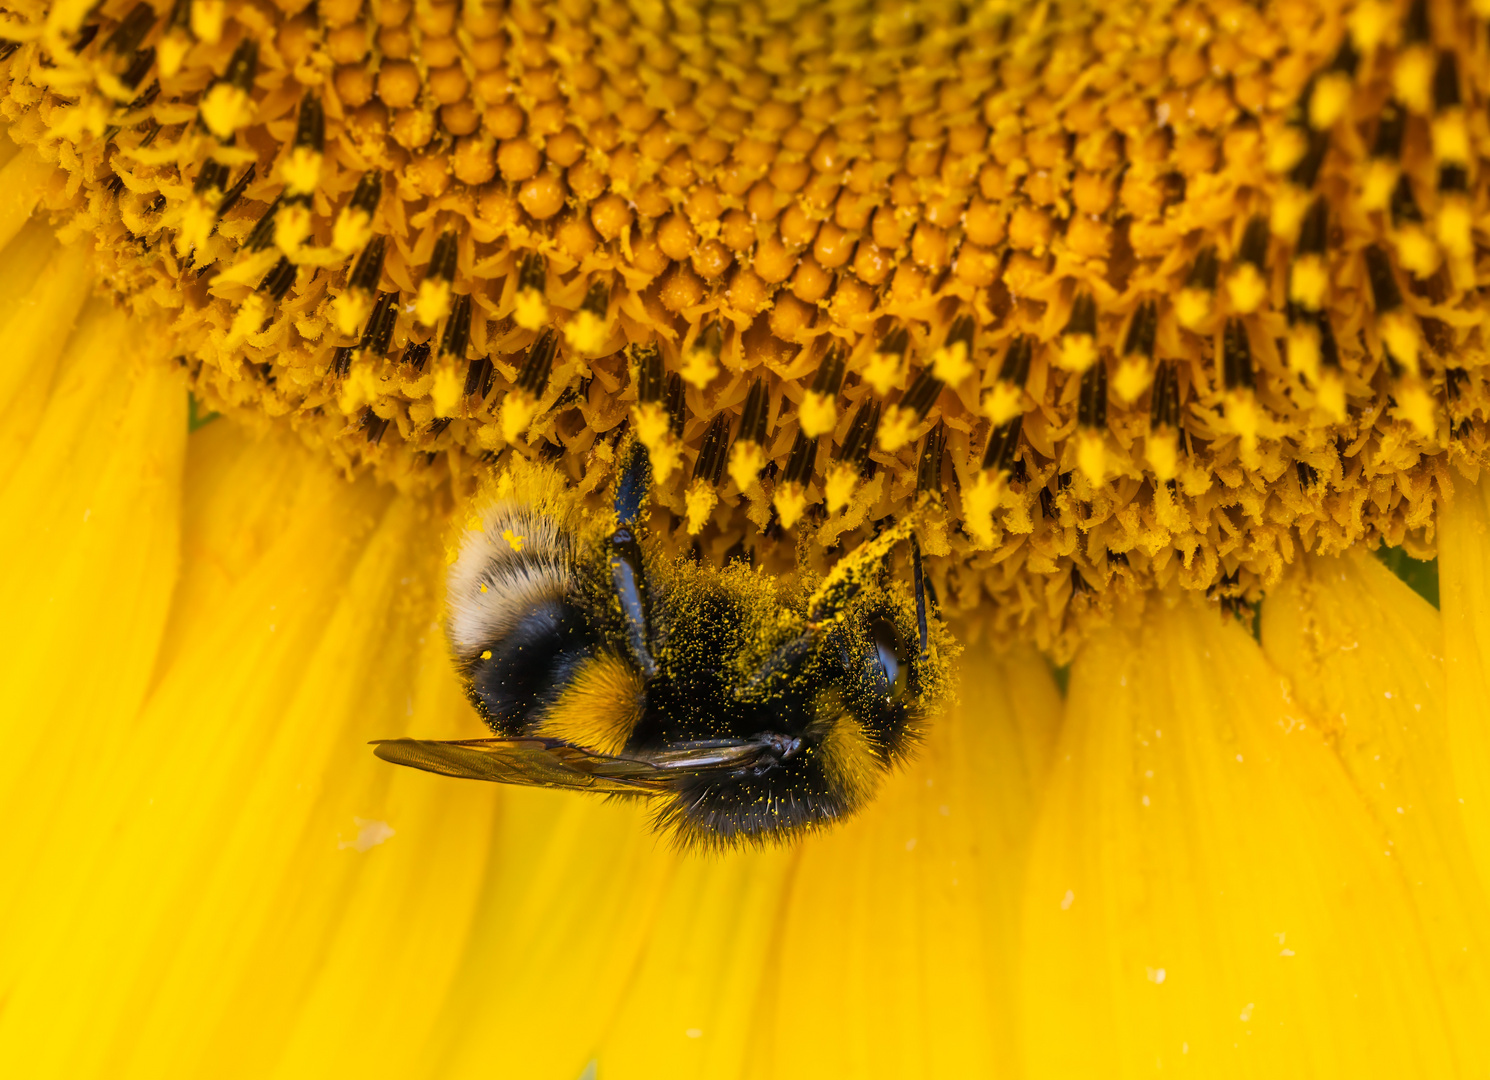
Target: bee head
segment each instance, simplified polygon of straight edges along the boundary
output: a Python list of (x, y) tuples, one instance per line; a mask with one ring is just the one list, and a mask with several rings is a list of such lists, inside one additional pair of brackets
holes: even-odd
[(691, 652), (722, 674), (716, 683), (694, 678), (686, 695), (673, 686), (654, 685), (653, 697), (693, 719), (679, 727), (693, 737), (754, 738), (771, 749), (749, 768), (686, 778), (658, 817), (687, 846), (709, 847), (776, 840), (825, 826), (860, 809), (872, 798), (885, 776), (908, 757), (946, 691), (946, 657), (952, 646), (936, 623), (925, 653), (920, 650), (916, 605), (907, 588), (879, 583), (863, 588), (828, 619), (814, 622), (810, 595), (781, 595), (772, 579), (742, 569), (715, 574), (706, 569), (692, 572), (684, 591), (716, 595), (734, 626), (676, 611), (669, 644), (658, 657), (664, 681), (672, 678)]

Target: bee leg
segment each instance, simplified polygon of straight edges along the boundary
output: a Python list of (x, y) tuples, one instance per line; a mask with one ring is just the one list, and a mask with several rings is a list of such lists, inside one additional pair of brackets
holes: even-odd
[(913, 531), (909, 537), (912, 559), (912, 574), (916, 605), (920, 655), (923, 660), (928, 656), (927, 582), (924, 571), (920, 545)]
[(632, 661), (645, 678), (651, 678), (657, 673), (657, 666), (649, 647), (650, 608), (644, 560), (638, 538), (638, 526), (650, 481), (650, 467), (646, 449), (637, 439), (628, 442), (613, 500), (619, 524), (608, 541), (608, 557), (612, 589), (619, 603), (626, 625), (626, 647)]

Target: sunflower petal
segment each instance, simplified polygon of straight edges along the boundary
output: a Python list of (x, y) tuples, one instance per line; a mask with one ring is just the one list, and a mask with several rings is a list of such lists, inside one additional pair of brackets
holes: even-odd
[[(541, 1080), (574, 1080), (597, 1055), (606, 1033), (621, 1007), (655, 930), (679, 858), (650, 833), (644, 808), (627, 802), (597, 800), (565, 792), (503, 788), (491, 856), (492, 871), (477, 909), (476, 925), (431, 1044), (430, 1059), (436, 1076), (485, 1078), (497, 1073)], [(457, 783), (437, 777), (427, 777), (428, 783)]]
[(781, 940), (759, 1030), (769, 1046), (767, 1074), (786, 1076), (983, 1076), (1006, 1070), (1012, 1062), (1013, 985), (1009, 960), (1015, 952), (1020, 886), (1036, 801), (1059, 720), (1060, 699), (1044, 662), (1032, 652), (1001, 661), (985, 649), (970, 649), (961, 662), (961, 704), (934, 725), (916, 761), (890, 781), (857, 820), (803, 844), (796, 878), (781, 913)]
[(1442, 619), (1437, 611), (1373, 557), (1358, 550), (1342, 557), (1310, 557), (1269, 594), (1262, 608), (1262, 642), (1265, 654), (1288, 679), (1300, 701), (1319, 722), (1398, 860), (1434, 961), (1436, 995), (1449, 1018), (1465, 1071), (1479, 1075), (1490, 1069), (1490, 1048), (1481, 1031), (1483, 1017), (1490, 1012), (1490, 974), (1486, 970), (1487, 905), (1472, 860), (1453, 781), (1445, 713)]
[(1443, 507), (1439, 516), (1439, 561), (1449, 735), (1457, 792), (1481, 882), (1490, 884), (1490, 484), (1460, 481), (1454, 499)]
[(1294, 702), (1249, 635), (1196, 603), (1150, 612), (1140, 631), (1109, 630), (1089, 641), (1073, 667), (1066, 723), (1033, 848), (1022, 956), (1025, 1048), (1032, 1075), (1127, 1075), (1185, 1065), (1206, 1075), (1451, 1074), (1455, 1064), (1426, 949), (1386, 833), (1373, 819), (1313, 719)]
[[(365, 484), (349, 484), (307, 452), (268, 441), (254, 446), (224, 423), (193, 436), (204, 452), (188, 473), (184, 540), (195, 568), (184, 580), (201, 591), (177, 603), (150, 697), (110, 756), (86, 758), (71, 782), (82, 793), (39, 829), (47, 855), (28, 883), (29, 920), (7, 955), (18, 973), (0, 1027), (0, 1069), (40, 1075), (327, 1074), (327, 1052), (341, 1050), (335, 1069), (360, 1058), (373, 1064), (364, 1074), (407, 1075), (444, 993), (483, 877), (493, 795), (481, 785), (417, 786), (374, 759), (365, 744), (373, 736), (405, 733), (468, 734), (471, 723), (432, 620), (440, 543), (412, 506)], [(234, 488), (246, 506), (224, 497), (225, 481), (257, 477), (274, 491)], [(166, 431), (185, 432), (184, 393), (176, 386), (172, 421)], [(74, 702), (65, 682), (52, 685), (53, 700)]]
[[(39, 421), (9, 466), (8, 481), (0, 485), (0, 587), (16, 632), (0, 653), (0, 680), (8, 703), (0, 713), (0, 811), (8, 825), (0, 834), (0, 854), (11, 880), (28, 882), (28, 890), (0, 890), (0, 996), (13, 988), (35, 915), (44, 915), (55, 903), (43, 887), (46, 865), (71, 860), (76, 853), (53, 846), (52, 823), (87, 806), (95, 796), (88, 783), (123, 743), (147, 689), (175, 581), (186, 397), (179, 373), (160, 366), (131, 377), (132, 357), (118, 345), (128, 337), (125, 317), (96, 304), (69, 338), (66, 321), (55, 330), (66, 346), (52, 351), (63, 367), (56, 389), (32, 387), (40, 401)], [(40, 366), (21, 381), (50, 384), (53, 372)]]

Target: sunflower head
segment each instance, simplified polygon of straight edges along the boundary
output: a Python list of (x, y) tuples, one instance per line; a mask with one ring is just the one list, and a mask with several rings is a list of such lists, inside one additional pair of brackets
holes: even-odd
[(210, 406), (292, 427), (347, 470), (366, 470), (447, 506), (507, 458), (551, 459), (582, 493), (607, 483), (622, 428), (647, 445), (666, 539), (717, 561), (742, 546), (771, 566), (824, 562), (917, 506), (936, 593), (945, 607), (1064, 655), (1083, 631), (1154, 589), (1202, 591), (1231, 606), (1255, 597), (1300, 552), (1384, 541), (1426, 554), (1452, 458), (1473, 469), (1485, 456), (1483, 310), (1478, 287), (1485, 87), (1468, 52), (1479, 39), (1468, 5), (1320, 4), (781, 5), (684, 8), (576, 0), (556, 4), (347, 0), (278, 9), (232, 0), (25, 4), (1, 32), (0, 97), (13, 139), (33, 147), (47, 206), (73, 232), (91, 235), (108, 284), (140, 313), (158, 318)]

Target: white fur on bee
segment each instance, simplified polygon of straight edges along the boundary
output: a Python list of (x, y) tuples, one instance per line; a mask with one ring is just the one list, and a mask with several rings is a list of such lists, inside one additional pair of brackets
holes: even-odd
[(466, 663), (512, 632), (523, 617), (540, 604), (564, 598), (570, 584), (574, 539), (573, 530), (550, 508), (503, 498), (477, 514), (482, 527), (469, 529), (462, 538), (458, 556), (447, 577), (447, 635), (458, 658)]

